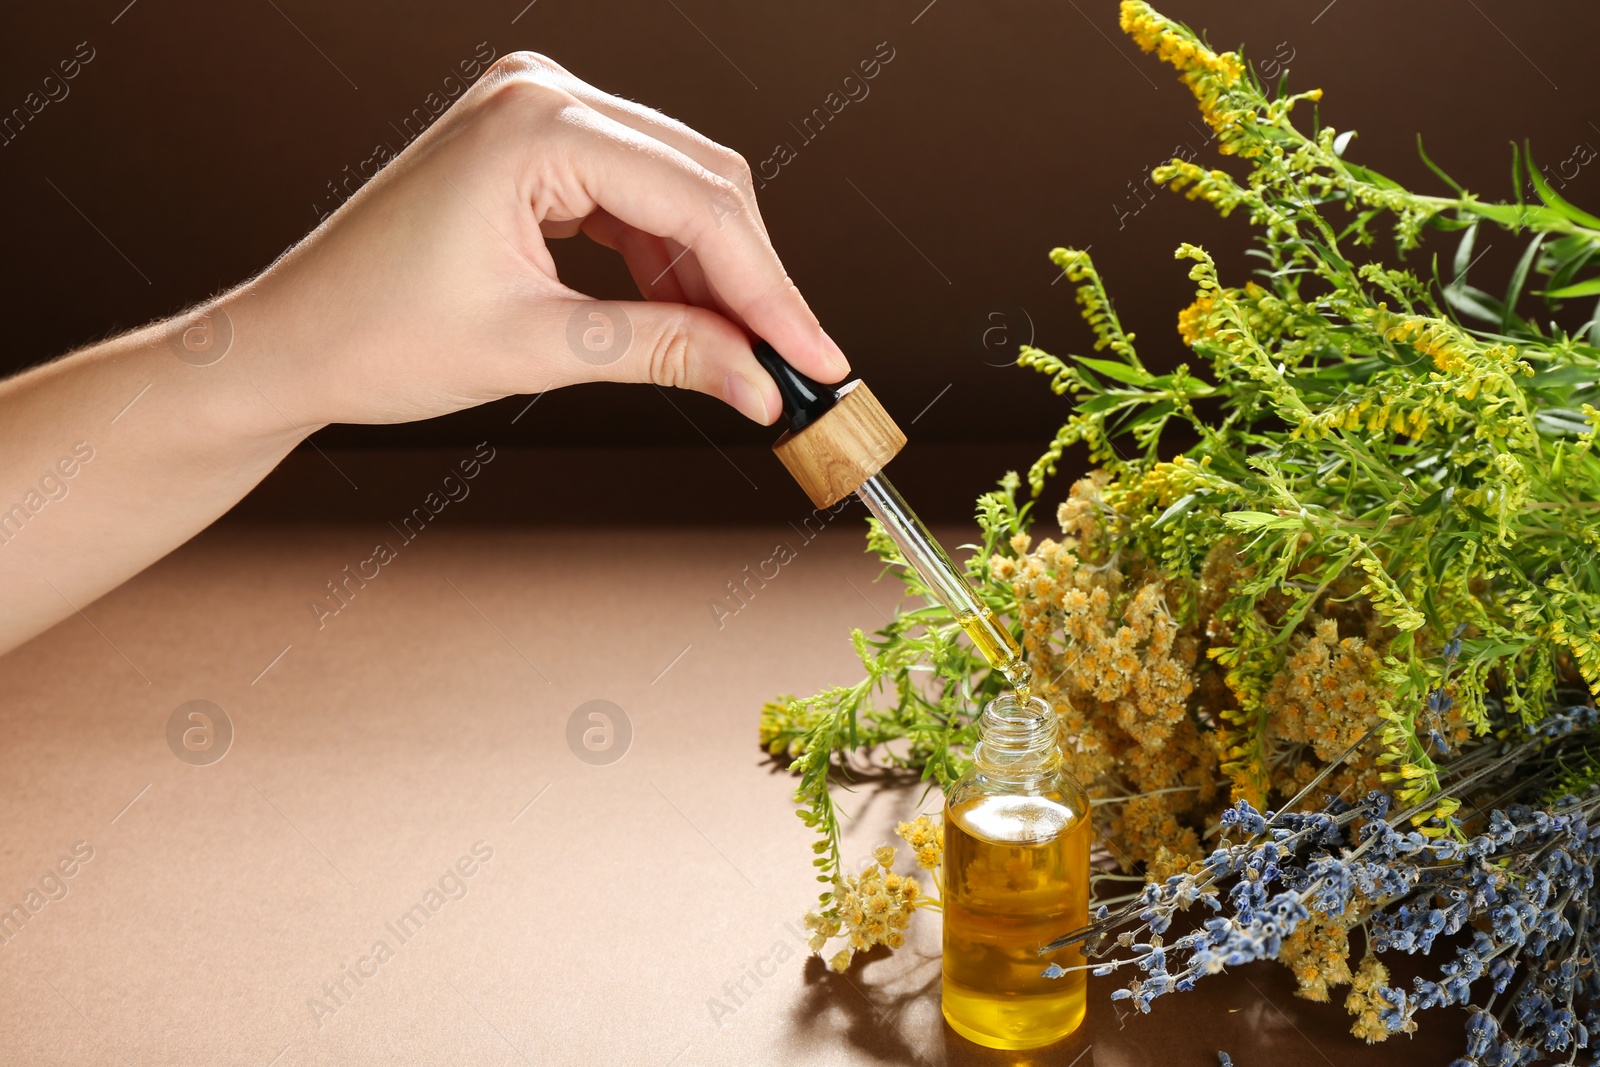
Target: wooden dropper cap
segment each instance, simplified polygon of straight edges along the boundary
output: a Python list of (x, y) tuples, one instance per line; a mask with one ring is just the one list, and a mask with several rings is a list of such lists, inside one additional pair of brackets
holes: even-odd
[(756, 357), (778, 385), (789, 426), (772, 449), (817, 507), (830, 507), (856, 491), (868, 479), (879, 472), (906, 445), (906, 437), (864, 383), (857, 378), (836, 389), (818, 384), (794, 369), (764, 340), (752, 345)]

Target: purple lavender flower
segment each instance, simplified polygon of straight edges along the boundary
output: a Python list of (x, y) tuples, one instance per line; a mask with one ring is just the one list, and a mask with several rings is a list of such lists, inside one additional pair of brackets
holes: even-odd
[[(1358, 905), (1372, 953), (1445, 954), (1433, 973), (1414, 979), (1409, 989), (1376, 983), (1366, 995), (1384, 1030), (1400, 1034), (1415, 1029), (1417, 1013), (1451, 1005), (1468, 1008), (1465, 1053), (1452, 1067), (1522, 1067), (1554, 1052), (1576, 1056), (1600, 1029), (1600, 976), (1594, 963), (1600, 938), (1600, 897), (1594, 897), (1596, 865), (1600, 858), (1600, 785), (1564, 779), (1568, 793), (1543, 793), (1566, 767), (1592, 766), (1599, 712), (1584, 705), (1549, 714), (1535, 729), (1512, 738), (1466, 746), (1443, 773), (1444, 785), (1467, 806), (1446, 818), (1430, 817), (1430, 803), (1397, 811), (1390, 796), (1377, 790), (1353, 802), (1331, 797), (1320, 811), (1260, 811), (1240, 800), (1221, 814), (1222, 841), (1197, 870), (1145, 885), (1135, 901), (1119, 909), (1098, 907), (1092, 924), (1045, 946), (1042, 955), (1084, 941), (1095, 975), (1110, 975), (1127, 966), (1137, 977), (1112, 997), (1131, 1001), (1144, 1013), (1159, 995), (1190, 989), (1203, 976), (1280, 954), (1286, 939), (1313, 915), (1336, 920)], [(1182, 922), (1179, 936), (1161, 940), (1198, 901), (1211, 915)], [(1440, 690), (1428, 698), (1428, 712), (1448, 710), (1450, 697)], [(1042, 973), (1061, 978), (1069, 969), (1053, 962)], [(1467, 943), (1442, 938), (1469, 931)]]

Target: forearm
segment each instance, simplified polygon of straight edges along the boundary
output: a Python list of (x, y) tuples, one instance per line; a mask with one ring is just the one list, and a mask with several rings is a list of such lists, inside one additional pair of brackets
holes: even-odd
[(0, 383), (0, 605), (0, 653), (80, 609), (190, 538), (235, 504), (316, 426), (296, 424), (296, 404), (274, 395), (273, 315), (253, 289), (246, 287), (219, 300), (212, 315), (217, 338), (228, 323), (233, 338), (222, 358), (200, 367), (217, 352), (190, 352), (180, 340), (188, 318), (159, 323), (89, 347)]
[[(147, 327), (0, 383), (0, 653), (105, 593), (191, 537), (237, 502), (309, 432), (328, 422), (391, 423), (435, 417), (506, 396), (593, 381), (645, 381), (718, 395), (753, 419), (769, 425), (780, 411), (776, 386), (752, 355), (748, 333), (771, 341), (796, 368), (822, 382), (840, 381), (849, 367), (778, 261), (756, 207), (747, 164), (736, 154), (660, 114), (598, 91), (545, 57), (520, 52), (503, 58), (421, 137), (261, 277), (211, 305), (219, 345), (225, 328), (231, 339), (214, 360), (175, 342), (193, 317)], [(545, 240), (582, 231), (622, 253), (646, 300), (598, 302), (562, 283)]]

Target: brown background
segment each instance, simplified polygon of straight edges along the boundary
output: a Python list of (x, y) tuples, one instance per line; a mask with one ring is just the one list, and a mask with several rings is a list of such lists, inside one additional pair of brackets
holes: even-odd
[[(1293, 999), (1284, 970), (1267, 964), (1209, 982), (1133, 1021), (1096, 987), (1085, 1031), (1037, 1056), (988, 1055), (954, 1037), (937, 1017), (937, 921), (919, 916), (911, 951), (835, 979), (796, 954), (720, 1027), (709, 1002), (784, 939), (812, 897), (807, 832), (791, 814), (792, 781), (755, 748), (760, 701), (858, 680), (845, 633), (879, 626), (895, 604), (861, 549), (861, 509), (850, 508), (723, 629), (707, 606), (811, 509), (768, 454), (770, 436), (708, 398), (599, 386), (501, 403), (420, 426), (328, 429), (216, 528), (0, 662), (0, 905), (18, 899), (77, 839), (93, 843), (95, 860), (0, 955), (0, 1059), (10, 1063), (310, 1063), (983, 1064), (1119, 1067), (1214, 1063), (1219, 1048), (1250, 1064), (1445, 1063), (1459, 1051), (1459, 1018), (1428, 1018), (1417, 1041), (1370, 1049), (1348, 1037), (1342, 1011)], [(1237, 276), (1246, 226), (1164, 193), (1129, 217), (1128, 185), (1195, 134), (1192, 100), (1168, 72), (1121, 40), (1111, 0), (778, 4), (701, 0), (316, 5), (302, 0), (32, 5), (0, 16), (0, 114), (14, 106), (84, 39), (96, 59), (0, 155), (8, 361), (18, 367), (182, 307), (250, 275), (311, 228), (327, 183), (368, 156), (476, 44), (544, 50), (593, 83), (671, 112), (758, 161), (884, 40), (895, 60), (763, 193), (763, 210), (787, 266), (913, 441), (893, 477), (924, 514), (960, 517), (1002, 465), (1029, 461), (1065, 413), (1061, 401), (975, 340), (989, 310), (1056, 351), (1082, 345), (1085, 332), (1044, 254), (1055, 243), (1089, 244), (1152, 362), (1178, 358), (1172, 322), (1188, 286), (1169, 252), (1183, 238), (1215, 246)], [(1291, 53), (1294, 84), (1324, 86), (1328, 122), (1362, 130), (1354, 155), (1402, 180), (1427, 184), (1412, 138), (1423, 130), (1436, 160), (1492, 197), (1507, 193), (1508, 140), (1527, 136), (1551, 164), (1599, 137), (1592, 4), (1465, 2), (1174, 3), (1168, 10), (1265, 60)], [(484, 437), (503, 451), (472, 492), (322, 629), (307, 606)], [(306, 1003), (479, 838), (496, 858), (354, 1001), (319, 1028)], [(193, 698), (216, 702), (236, 726), (234, 748), (209, 768), (179, 763), (164, 739), (172, 712)], [(596, 768), (567, 751), (568, 718), (590, 699), (613, 700), (634, 727), (626, 757)], [(860, 858), (924, 798), (915, 787), (848, 793), (847, 855)], [(602, 297), (627, 295), (624, 272), (605, 255), (576, 242), (558, 249), (568, 279)], [(1579, 201), (1600, 202), (1594, 166), (1568, 189)], [(516, 528), (532, 515), (568, 529)]]
[[(1192, 100), (1172, 73), (1121, 37), (1114, 0), (936, 0), (756, 4), (717, 0), (508, 0), (394, 4), (170, 0), (14, 6), (0, 28), (0, 109), (14, 107), (83, 39), (97, 50), (62, 102), (50, 105), (0, 155), (0, 200), (10, 277), (3, 290), (9, 367), (21, 366), (185, 306), (254, 273), (313, 226), (328, 185), (384, 143), (398, 148), (400, 123), (478, 44), (545, 51), (599, 87), (662, 108), (759, 162), (786, 140), (798, 155), (760, 195), (777, 249), (824, 321), (916, 443), (999, 443), (1005, 463), (1026, 462), (1063, 417), (1063, 405), (1026, 372), (994, 366), (1030, 333), (1052, 351), (1083, 346), (1085, 333), (1046, 253), (1055, 244), (1090, 245), (1126, 317), (1157, 364), (1179, 357), (1173, 321), (1189, 286), (1169, 252), (1183, 238), (1218, 247), (1237, 277), (1248, 226), (1164, 192), (1133, 216), (1130, 188), (1183, 141), (1202, 151)], [(1268, 75), (1290, 54), (1293, 86), (1326, 88), (1325, 121), (1361, 131), (1353, 156), (1403, 180), (1438, 190), (1415, 156), (1414, 136), (1422, 131), (1436, 161), (1492, 199), (1509, 195), (1509, 140), (1529, 137), (1539, 158), (1556, 165), (1581, 141), (1599, 144), (1593, 4), (1478, 1), (1170, 2), (1166, 8), (1229, 47), (1241, 42)], [(327, 429), (323, 446), (466, 443), (705, 446), (765, 443), (772, 436), (706, 397), (682, 397), (677, 413), (654, 390), (597, 385), (550, 396), (512, 427), (521, 398), (417, 426)], [(896, 55), (869, 87), (808, 145), (793, 128), (884, 40)], [(567, 278), (595, 295), (631, 296), (621, 265), (580, 239), (558, 249)], [(1579, 201), (1600, 202), (1600, 167), (1587, 167), (1568, 189)], [(986, 352), (979, 335), (989, 312), (1005, 311), (1012, 330)], [(950, 495), (967, 511), (966, 482)]]

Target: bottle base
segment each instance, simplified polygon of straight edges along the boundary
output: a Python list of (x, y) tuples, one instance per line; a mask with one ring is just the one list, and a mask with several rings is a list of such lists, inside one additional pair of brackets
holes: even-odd
[(963, 1037), (985, 1047), (1006, 1050), (1036, 1049), (1060, 1041), (1078, 1029), (1086, 1015), (1086, 989), (1031, 995), (999, 995), (968, 990), (945, 979), (942, 986), (942, 1014), (950, 1026)]

